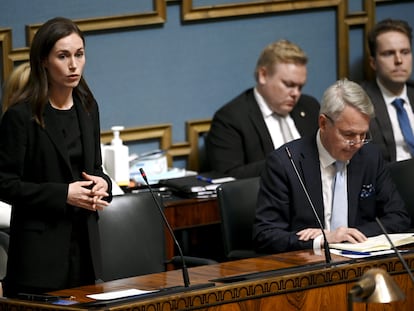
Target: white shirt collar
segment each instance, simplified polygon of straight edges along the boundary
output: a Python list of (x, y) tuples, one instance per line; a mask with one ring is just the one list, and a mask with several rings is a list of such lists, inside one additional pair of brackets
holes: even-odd
[(317, 149), (318, 149), (320, 162), (323, 168), (325, 168), (331, 165), (336, 161), (329, 153), (323, 145), (320, 138), (320, 130), (318, 130), (316, 135)]
[(254, 91), (254, 96), (256, 100), (264, 118), (265, 119), (268, 117), (272, 116), (273, 112), (269, 107), (268, 105), (261, 94), (258, 91), (256, 87), (255, 87), (253, 91)]
[(405, 83), (404, 86), (404, 87), (400, 95), (397, 96), (393, 94), (382, 84), (378, 78), (377, 77), (376, 81), (381, 91), (383, 97), (386, 104), (389, 105), (393, 102), (395, 98), (400, 98), (404, 100), (406, 102), (404, 103), (409, 103), (408, 97), (407, 94), (407, 88)]

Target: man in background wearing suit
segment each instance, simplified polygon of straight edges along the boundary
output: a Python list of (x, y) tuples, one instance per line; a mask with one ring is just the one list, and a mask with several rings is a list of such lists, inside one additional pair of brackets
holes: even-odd
[[(361, 84), (371, 98), (375, 108), (376, 116), (371, 121), (370, 125), (373, 142), (379, 145), (386, 161), (393, 162), (412, 158), (414, 154), (414, 137), (413, 133), (414, 121), (414, 83), (408, 81), (412, 73), (412, 52), (411, 48), (412, 38), (412, 30), (406, 21), (386, 19), (376, 24), (368, 36), (368, 41), (370, 52), (370, 65), (376, 73), (376, 80), (367, 82)], [(401, 124), (401, 117), (407, 120)], [(402, 106), (397, 105), (399, 99)]]
[(298, 138), (317, 129), (317, 121), (319, 109), (319, 102), (311, 96), (301, 94), (302, 89), (306, 82), (307, 74), (307, 57), (300, 47), (286, 40), (280, 40), (269, 45), (263, 50), (257, 62), (255, 71), (256, 87), (249, 89), (218, 110), (215, 114), (206, 141), (206, 148), (209, 167), (213, 171), (239, 178), (245, 178), (259, 176), (264, 166), (265, 158), (271, 151), (288, 141)]
[[(319, 130), (313, 134), (291, 142), (272, 152), (268, 158), (261, 179), (254, 228), (254, 238), (257, 249), (260, 253), (273, 253), (304, 249), (312, 249), (319, 250), (323, 244), (323, 238), (320, 227), (302, 186), (302, 180), (324, 228), (328, 243), (336, 243), (346, 241), (353, 243), (365, 241), (367, 237), (381, 234), (381, 230), (375, 220), (375, 216), (381, 220), (388, 232), (400, 232), (408, 229), (410, 222), (408, 214), (392, 180), (377, 145), (368, 143), (367, 135), (370, 120), (374, 115), (374, 108), (368, 96), (357, 83), (345, 79), (336, 82), (326, 90), (323, 96), (319, 118)], [(296, 173), (295, 166), (300, 177)]]

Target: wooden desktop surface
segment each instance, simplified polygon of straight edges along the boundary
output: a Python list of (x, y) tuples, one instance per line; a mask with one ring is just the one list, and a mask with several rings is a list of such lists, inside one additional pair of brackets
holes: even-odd
[[(332, 255), (335, 265), (325, 268), (323, 256), (314, 254), (313, 251), (299, 251), (235, 261), (188, 269), (192, 285), (203, 284), (215, 279), (243, 275), (259, 272), (279, 270), (279, 274), (269, 275), (262, 275), (257, 278), (242, 280), (232, 283), (216, 282), (214, 287), (195, 290), (127, 302), (117, 305), (102, 307), (98, 310), (136, 310), (141, 311), (210, 310), (216, 311), (227, 310), (235, 311), (260, 310), (328, 310), (343, 311), (347, 310), (347, 294), (357, 280), (370, 268), (383, 268), (389, 272), (407, 297), (403, 301), (386, 304), (370, 304), (354, 303), (354, 310), (396, 310), (400, 311), (413, 310), (414, 302), (414, 287), (403, 267), (396, 256), (379, 257), (361, 260), (349, 264), (349, 259), (340, 256)], [(88, 302), (87, 294), (115, 291), (133, 288), (151, 290), (172, 287), (183, 284), (181, 270), (175, 270), (166, 272), (118, 280), (96, 285), (58, 291), (51, 294), (74, 296), (76, 302)], [(27, 302), (9, 299), (0, 299), (0, 310), (83, 310), (88, 307), (79, 305), (65, 306), (56, 306), (48, 304)], [(403, 256), (412, 270), (414, 266), (414, 252)], [(300, 270), (303, 265), (309, 265), (304, 269)]]

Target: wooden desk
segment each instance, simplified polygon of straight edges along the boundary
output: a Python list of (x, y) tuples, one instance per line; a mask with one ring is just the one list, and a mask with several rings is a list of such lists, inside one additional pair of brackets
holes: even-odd
[[(411, 310), (414, 305), (414, 287), (403, 267), (396, 256), (392, 257), (373, 258), (349, 263), (344, 262), (350, 259), (333, 255), (333, 261), (339, 265), (324, 268), (322, 256), (314, 255), (312, 251), (299, 251), (217, 264), (189, 269), (192, 284), (201, 284), (213, 279), (267, 271), (275, 271), (274, 275), (266, 275), (253, 279), (242, 280), (232, 283), (216, 282), (213, 287), (156, 297), (148, 298), (133, 302), (128, 302), (115, 306), (109, 306), (98, 310), (129, 310), (146, 311), (153, 310), (162, 311), (193, 310), (197, 309), (213, 311), (229, 310), (233, 311), (244, 310), (307, 310), (311, 311), (323, 310), (347, 311), (347, 294), (357, 280), (370, 268), (383, 268), (391, 274), (407, 297), (404, 301), (391, 303), (387, 305), (377, 304), (370, 304), (367, 309), (365, 304), (354, 303), (354, 310), (396, 310), (400, 311)], [(182, 285), (181, 271), (176, 270), (162, 273), (148, 275), (113, 281), (97, 285), (64, 290), (52, 293), (56, 295), (70, 295), (75, 296), (77, 302), (88, 302), (87, 294), (107, 292), (132, 288), (146, 289), (150, 290)], [(0, 310), (86, 310), (80, 305), (61, 307), (45, 304), (25, 302), (11, 299), (0, 299)], [(403, 255), (410, 268), (414, 269), (414, 253)], [(298, 270), (300, 265), (309, 265), (306, 270)], [(282, 270), (293, 268), (297, 270)]]
[[(187, 199), (183, 198), (181, 199), (168, 199), (164, 200), (165, 212), (167, 218), (173, 230), (186, 230), (190, 231), (195, 228), (213, 225), (220, 224), (221, 220), (218, 205), (217, 198), (201, 199)], [(166, 236), (167, 258), (170, 258), (177, 254), (174, 253), (174, 244), (173, 240), (168, 232), (166, 232)], [(221, 243), (221, 237), (219, 241), (211, 241), (211, 243)], [(205, 245), (207, 249), (209, 245)], [(184, 248), (184, 245), (180, 246)]]

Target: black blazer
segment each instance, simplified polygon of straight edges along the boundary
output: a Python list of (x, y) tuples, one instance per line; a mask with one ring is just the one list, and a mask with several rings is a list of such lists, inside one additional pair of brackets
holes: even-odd
[[(47, 288), (61, 288), (68, 274), (68, 266), (67, 262), (72, 226), (70, 207), (66, 202), (69, 183), (77, 179), (72, 173), (68, 154), (63, 135), (53, 116), (53, 108), (47, 104), (44, 113), (45, 128), (40, 127), (32, 118), (31, 107), (27, 104), (18, 104), (9, 108), (2, 118), (0, 125), (0, 199), (12, 204), (12, 210), (6, 283)], [(97, 104), (88, 113), (79, 101), (75, 99), (75, 106), (78, 117), (83, 147), (84, 169), (88, 174), (99, 175), (107, 181), (109, 194), (111, 192), (111, 179), (102, 172), (101, 161), (99, 114)], [(93, 262), (96, 277), (99, 278), (101, 269), (97, 222), (98, 212), (81, 211), (86, 214)]]
[[(254, 235), (255, 245), (260, 253), (273, 253), (313, 248), (313, 241), (299, 241), (296, 232), (306, 228), (320, 228), (284, 147), (283, 146), (269, 155), (262, 175), (258, 198), (254, 228)], [(409, 228), (410, 220), (403, 201), (398, 193), (386, 167), (377, 146), (367, 143), (353, 157), (347, 167), (348, 171), (348, 225), (358, 229), (367, 236), (379, 235), (381, 231), (375, 220), (376, 215), (382, 221), (388, 232), (402, 232)], [(298, 171), (302, 178), (321, 221), (324, 225), (324, 209), (319, 157), (315, 135), (302, 138), (286, 144), (289, 148)]]
[[(206, 149), (209, 166), (212, 170), (238, 178), (243, 178), (259, 176), (264, 166), (265, 157), (275, 149), (270, 135), (257, 102), (254, 96), (253, 89), (249, 89), (218, 110), (215, 114), (206, 141)], [(318, 127), (318, 118), (320, 105), (316, 99), (307, 95), (302, 95), (294, 108), (290, 114), (301, 136), (314, 132)]]
[[(372, 137), (373, 143), (378, 144), (380, 148), (384, 158), (388, 162), (396, 162), (396, 147), (391, 123), (383, 97), (379, 87), (376, 81), (366, 81), (360, 84), (365, 90), (369, 96), (375, 108), (375, 118), (372, 119), (370, 125), (370, 130)], [(407, 83), (407, 95), (410, 101), (411, 108), (414, 110), (414, 87), (413, 83)]]

